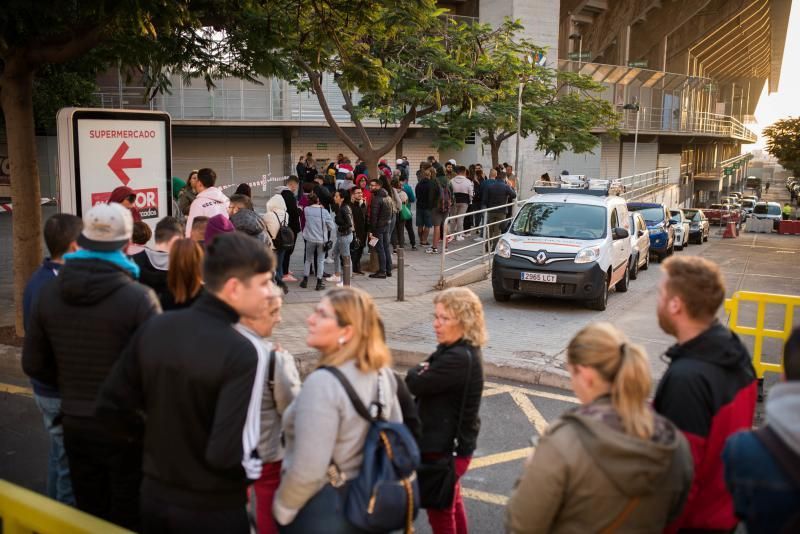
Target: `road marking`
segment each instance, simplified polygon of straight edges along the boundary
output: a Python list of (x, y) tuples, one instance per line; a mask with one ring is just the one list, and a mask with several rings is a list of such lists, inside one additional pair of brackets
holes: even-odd
[(510, 392), (514, 391), (514, 388), (510, 386), (496, 386), (498, 387), (493, 387), (489, 389), (484, 389), (482, 396), (487, 397)]
[(524, 448), (498, 453), (471, 459), (469, 470), (477, 469), (517, 460), (522, 458), (526, 458), (534, 451), (534, 447), (526, 447)]
[(521, 392), (515, 391), (510, 393), (511, 397), (523, 412), (534, 427), (539, 435), (543, 435), (548, 425), (548, 423), (531, 401), (528, 396)]
[(556, 400), (578, 404), (579, 400), (573, 396), (543, 391), (539, 391), (516, 386), (513, 386), (490, 382), (486, 382), (485, 387), (490, 389), (484, 391), (483, 396), (490, 396), (502, 393), (507, 393), (516, 392), (528, 395)]
[(506, 506), (508, 502), (509, 498), (506, 496), (481, 491), (468, 488), (462, 487), (461, 492), (462, 497), (480, 501), (501, 506)]
[(0, 383), (0, 392), (5, 393), (20, 395), (31, 397), (33, 396), (33, 392), (31, 388), (12, 385), (10, 384)]

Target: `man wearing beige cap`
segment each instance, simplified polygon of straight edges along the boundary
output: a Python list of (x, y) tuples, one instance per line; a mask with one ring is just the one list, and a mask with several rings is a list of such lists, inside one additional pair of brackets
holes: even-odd
[(22, 365), (26, 374), (43, 383), (59, 387), (62, 397), (64, 440), (77, 508), (136, 531), (139, 524), (139, 486), (141, 482), (141, 442), (119, 438), (112, 429), (95, 419), (96, 399), (101, 385), (126, 344), (138, 327), (161, 310), (157, 297), (151, 289), (138, 283), (139, 267), (122, 253), (131, 239), (133, 224), (131, 212), (118, 203), (94, 205), (83, 217), (83, 229), (77, 241), (81, 249), (64, 256), (65, 264), (58, 276), (42, 287), (33, 305), (23, 348)]

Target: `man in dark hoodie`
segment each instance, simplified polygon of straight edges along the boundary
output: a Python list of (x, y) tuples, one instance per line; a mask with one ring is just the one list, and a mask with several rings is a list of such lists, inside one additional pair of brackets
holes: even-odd
[(370, 182), (370, 189), (372, 193), (372, 200), (369, 219), (370, 229), (369, 238), (377, 238), (378, 242), (374, 245), (378, 256), (378, 271), (368, 276), (372, 278), (384, 278), (391, 276), (392, 261), (391, 250), (391, 230), (390, 223), (393, 207), (393, 203), (386, 190), (381, 186), (381, 182), (373, 178)]
[(286, 212), (288, 216), (288, 226), (294, 232), (295, 238), (295, 243), (293, 243), (291, 248), (287, 249), (284, 254), (282, 270), (284, 282), (297, 282), (296, 278), (290, 274), (289, 268), (291, 255), (294, 251), (296, 241), (298, 236), (301, 232), (300, 215), (301, 211), (297, 202), (297, 192), (299, 188), (299, 179), (295, 176), (290, 176), (287, 181), (286, 186), (278, 189), (286, 205)]
[[(32, 379), (34, 399), (43, 417), (46, 430), (50, 438), (47, 484), (47, 495), (51, 498), (68, 505), (74, 505), (75, 501), (69, 475), (69, 466), (63, 443), (63, 428), (59, 421), (61, 410), (61, 396), (57, 388)], [(57, 276), (64, 263), (63, 255), (78, 250), (77, 242), (82, 228), (82, 220), (75, 215), (59, 213), (52, 216), (46, 221), (44, 228), (45, 241), (51, 257), (45, 259), (40, 267), (32, 276), (25, 288), (23, 296), (23, 316), (24, 326), (27, 331), (33, 303), (42, 287)]]
[(155, 246), (151, 248), (146, 248), (130, 258), (140, 267), (140, 282), (152, 288), (160, 299), (167, 291), (167, 275), (169, 264), (169, 253), (173, 243), (184, 236), (184, 226), (174, 217), (167, 216), (157, 223), (155, 231)]
[(81, 250), (64, 256), (66, 263), (57, 277), (42, 288), (33, 305), (22, 353), (22, 368), (31, 378), (59, 389), (62, 397), (64, 440), (77, 507), (86, 512), (134, 530), (139, 526), (139, 487), (141, 480), (141, 441), (122, 439), (95, 418), (96, 400), (99, 389), (122, 350), (139, 326), (162, 311), (153, 290), (137, 283), (140, 268), (121, 252), (130, 241), (133, 223), (130, 211), (119, 204), (96, 204), (85, 213), (83, 229), (78, 239)]
[(98, 415), (107, 421), (119, 421), (134, 439), (143, 431), (144, 453), (140, 465), (144, 475), (142, 485), (142, 531), (146, 533), (201, 532), (250, 533), (246, 507), (248, 480), (257, 480), (263, 468), (257, 452), (260, 428), (260, 407), (268, 358), (261, 341), (233, 328), (240, 318), (257, 319), (269, 305), (269, 299), (273, 294), (272, 275), (274, 256), (257, 240), (240, 232), (219, 234), (208, 246), (203, 269), (205, 292), (191, 307), (159, 316), (142, 326), (127, 346), (102, 388), (98, 401)]
[(732, 531), (738, 524), (731, 497), (725, 486), (721, 454), (726, 439), (737, 431), (752, 428), (757, 394), (756, 376), (747, 350), (738, 337), (717, 321), (716, 316), (725, 296), (724, 282), (718, 266), (703, 257), (671, 257), (661, 265), (665, 273), (659, 284), (657, 309), (659, 324), (664, 331), (677, 339), (678, 343), (667, 350), (666, 356), (671, 362), (656, 391), (653, 408), (681, 429), (689, 442), (694, 460), (695, 477), (683, 513), (670, 527), (669, 531), (688, 529), (695, 531)]
[(754, 431), (742, 431), (728, 439), (723, 454), (727, 486), (733, 496), (737, 516), (746, 522), (748, 534), (783, 532), (800, 532), (800, 437), (800, 328), (795, 328), (785, 345), (783, 354), (784, 380), (771, 388), (766, 403), (766, 426)]

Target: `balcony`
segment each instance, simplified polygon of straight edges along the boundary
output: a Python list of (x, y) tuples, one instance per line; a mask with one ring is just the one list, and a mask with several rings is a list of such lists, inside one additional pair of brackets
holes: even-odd
[[(719, 100), (719, 87), (710, 79), (641, 68), (566, 60), (559, 60), (558, 65), (559, 70), (578, 73), (589, 76), (605, 87), (600, 96), (611, 103), (620, 114), (619, 128), (625, 133), (634, 133), (637, 129), (637, 114), (639, 134), (667, 134), (732, 138), (747, 143), (754, 143), (758, 136), (735, 117), (710, 112)], [(639, 110), (624, 109), (625, 104), (638, 103)]]

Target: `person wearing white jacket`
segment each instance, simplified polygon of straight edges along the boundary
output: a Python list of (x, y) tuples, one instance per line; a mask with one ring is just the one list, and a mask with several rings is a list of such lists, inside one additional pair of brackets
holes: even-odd
[(289, 220), (285, 200), (281, 194), (277, 193), (268, 200), (266, 206), (266, 211), (264, 218), (267, 227), (267, 231), (272, 241), (273, 249), (277, 258), (277, 262), (275, 278), (276, 284), (286, 293), (288, 293), (288, 288), (285, 282), (283, 282), (283, 260), (286, 249), (277, 245), (276, 240), (279, 234), (281, 226), (288, 226)]
[(191, 230), (194, 218), (200, 216), (204, 216), (210, 218), (219, 214), (229, 217), (228, 210), (230, 203), (229, 199), (219, 188), (215, 187), (217, 177), (215, 171), (209, 168), (203, 168), (198, 171), (196, 184), (195, 186), (198, 193), (196, 197), (192, 202), (187, 219), (186, 226), (185, 237), (191, 237)]

